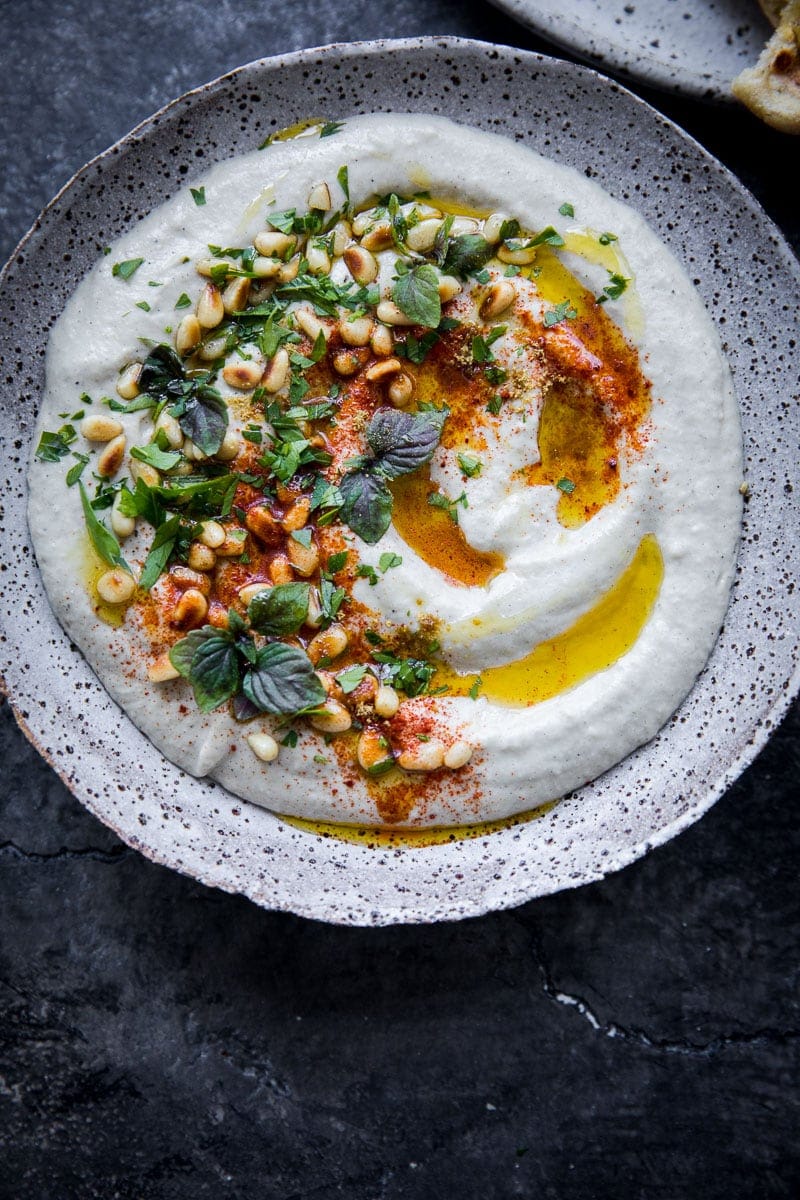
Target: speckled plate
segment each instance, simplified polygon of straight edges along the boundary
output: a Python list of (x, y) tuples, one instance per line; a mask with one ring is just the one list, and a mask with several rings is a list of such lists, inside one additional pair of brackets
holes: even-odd
[(492, 0), (497, 6), (544, 37), (593, 63), (658, 88), (713, 101), (735, 102), (729, 84), (742, 69), (754, 63), (772, 31), (756, 0)]
[[(242, 892), (263, 906), (349, 924), (435, 921), (474, 915), (600, 878), (678, 833), (708, 809), (763, 745), (797, 687), (798, 612), (792, 589), (800, 552), (792, 492), (796, 488), (800, 409), (792, 401), (794, 348), (798, 340), (798, 263), (757, 204), (729, 173), (690, 138), (625, 89), (592, 71), (529, 53), (457, 39), (426, 39), (328, 47), (250, 64), (172, 103), (78, 173), (44, 212), (11, 259), (2, 279), (4, 316), (0, 337), (2, 403), (0, 417), (7, 474), (1, 567), (0, 666), (19, 724), (80, 800), (131, 845), (158, 861), (226, 890)], [(374, 109), (429, 111), (506, 134), (588, 174), (645, 216), (686, 265), (719, 326), (741, 400), (751, 498), (747, 510), (737, 578), (725, 629), (702, 676), (683, 706), (655, 739), (598, 780), (569, 795), (539, 819), (474, 838), (430, 846), (369, 847), (307, 833), (213, 785), (188, 777), (162, 757), (113, 703), (53, 617), (35, 566), (25, 518), (25, 476), (49, 329), (72, 290), (108, 242), (193, 177), (199, 166), (257, 146), (270, 131), (313, 115), (336, 118)]]

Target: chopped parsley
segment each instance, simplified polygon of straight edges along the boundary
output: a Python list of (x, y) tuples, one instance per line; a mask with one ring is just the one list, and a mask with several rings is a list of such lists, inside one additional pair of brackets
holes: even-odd
[(144, 258), (136, 258), (112, 264), (112, 276), (121, 278), (126, 281), (130, 279), (144, 262)]

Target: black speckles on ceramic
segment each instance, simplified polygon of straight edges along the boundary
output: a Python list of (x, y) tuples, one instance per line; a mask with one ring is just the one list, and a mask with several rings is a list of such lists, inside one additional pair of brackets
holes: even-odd
[(773, 30), (754, 0), (492, 0), (497, 6), (549, 40), (602, 67), (659, 88), (710, 101), (734, 103), (730, 82), (746, 67), (753, 65)]
[[(725, 169), (678, 129), (621, 87), (592, 72), (525, 52), (452, 39), (328, 47), (249, 65), (177, 101), (81, 171), (47, 209), (9, 263), (3, 280), (4, 322), (0, 331), (3, 442), (7, 467), (3, 525), (0, 666), (21, 726), (87, 807), (143, 853), (217, 887), (244, 893), (263, 906), (351, 924), (433, 921), (473, 915), (602, 877), (696, 821), (756, 754), (796, 691), (798, 525), (794, 503), (800, 418), (796, 401), (798, 266), (788, 248), (752, 198)], [(254, 148), (271, 131), (312, 115), (336, 118), (374, 109), (427, 111), (508, 135), (580, 170), (641, 212), (686, 265), (720, 329), (741, 403), (750, 487), (738, 572), (726, 625), (706, 670), (680, 710), (652, 742), (538, 820), (476, 839), (420, 849), (376, 849), (312, 836), (208, 783), (190, 778), (164, 759), (113, 704), (54, 619), (35, 568), (25, 520), (25, 479), (33, 419), (42, 388), (47, 333), (70, 293), (107, 243), (213, 161)]]

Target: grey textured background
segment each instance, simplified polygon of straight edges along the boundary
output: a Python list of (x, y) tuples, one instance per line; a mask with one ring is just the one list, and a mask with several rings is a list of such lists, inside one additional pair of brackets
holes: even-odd
[[(701, 822), (679, 838), (604, 883), (457, 926), (351, 931), (262, 912), (243, 900), (208, 890), (140, 858), (85, 812), (24, 740), (4, 706), (0, 726), (0, 1197), (31, 1200), (223, 1197), (299, 1200), (548, 1197), (793, 1197), (800, 1191), (797, 822), (800, 731), (797, 708), (745, 776)], [(292, 4), (144, 0), (133, 10), (102, 2), (48, 4), (2, 5), (0, 249), (4, 258), (44, 203), (82, 163), (171, 97), (249, 59), (335, 40), (448, 32), (547, 51), (546, 45), (489, 7), (416, 0), (386, 9), (347, 1)], [(765, 129), (739, 109), (709, 108), (640, 90), (721, 158), (754, 191), (797, 250), (800, 216), (786, 167), (798, 144)]]

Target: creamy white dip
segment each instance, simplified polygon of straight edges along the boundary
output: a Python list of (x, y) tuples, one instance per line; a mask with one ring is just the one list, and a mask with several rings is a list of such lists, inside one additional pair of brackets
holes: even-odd
[[(208, 257), (207, 244), (243, 245), (263, 229), (271, 210), (303, 209), (311, 187), (324, 178), (335, 192), (337, 172), (346, 163), (352, 199), (427, 189), (433, 196), (456, 197), (479, 211), (509, 211), (527, 228), (614, 230), (635, 284), (635, 295), (608, 301), (607, 310), (638, 349), (654, 396), (646, 450), (625, 465), (618, 497), (578, 529), (566, 529), (557, 519), (558, 490), (514, 482), (514, 471), (536, 459), (537, 415), (533, 396), (524, 425), (511, 407), (487, 438), (479, 476), (463, 479), (453, 451), (439, 446), (430, 473), (447, 496), (467, 495), (458, 519), (470, 545), (505, 556), (505, 569), (485, 587), (460, 587), (420, 558), (392, 527), (374, 547), (350, 536), (362, 562), (377, 568), (381, 554), (395, 552), (403, 564), (355, 587), (356, 597), (399, 625), (435, 616), (444, 654), (457, 672), (477, 672), (517, 660), (539, 643), (566, 630), (616, 583), (646, 534), (656, 535), (665, 568), (653, 610), (633, 647), (607, 669), (549, 700), (520, 709), (462, 695), (436, 699), (437, 717), (476, 749), (468, 769), (446, 777), (404, 821), (409, 825), (494, 820), (558, 797), (603, 772), (654, 735), (685, 697), (708, 657), (725, 613), (735, 562), (741, 507), (741, 440), (737, 407), (716, 331), (682, 268), (640, 217), (583, 176), (505, 139), (436, 118), (401, 114), (353, 118), (332, 138), (296, 138), (218, 165), (192, 183), (204, 189), (205, 205), (196, 205), (188, 186), (120, 239), (82, 282), (52, 333), (38, 431), (57, 428), (79, 404), (79, 394), (112, 395), (123, 365), (144, 354), (139, 339), (165, 340), (180, 318), (179, 296), (199, 292), (194, 262)], [(238, 795), (284, 813), (322, 820), (381, 823), (367, 780), (343, 788), (337, 759), (310, 728), (268, 765), (249, 752), (244, 735), (255, 727), (238, 725), (224, 709), (202, 716), (183, 681), (151, 685), (141, 670), (142, 635), (129, 620), (117, 631), (97, 618), (87, 586), (85, 528), (77, 489), (64, 487), (64, 464), (31, 463), (29, 518), (39, 564), (55, 612), (115, 700), (168, 758), (193, 775), (209, 775)], [(565, 252), (570, 271), (598, 294), (609, 277), (606, 268)], [(150, 418), (139, 412), (120, 416), (132, 441), (140, 440)], [(128, 282), (112, 275), (112, 263), (140, 258), (145, 261)], [(148, 547), (132, 540), (124, 545), (128, 561), (140, 564)], [(515, 350), (502, 339), (493, 347), (501, 366)], [(382, 257), (381, 285), (389, 292), (392, 255)], [(575, 217), (558, 215), (567, 200)], [(532, 311), (539, 303), (528, 284)], [(255, 728), (272, 728), (264, 716)]]

